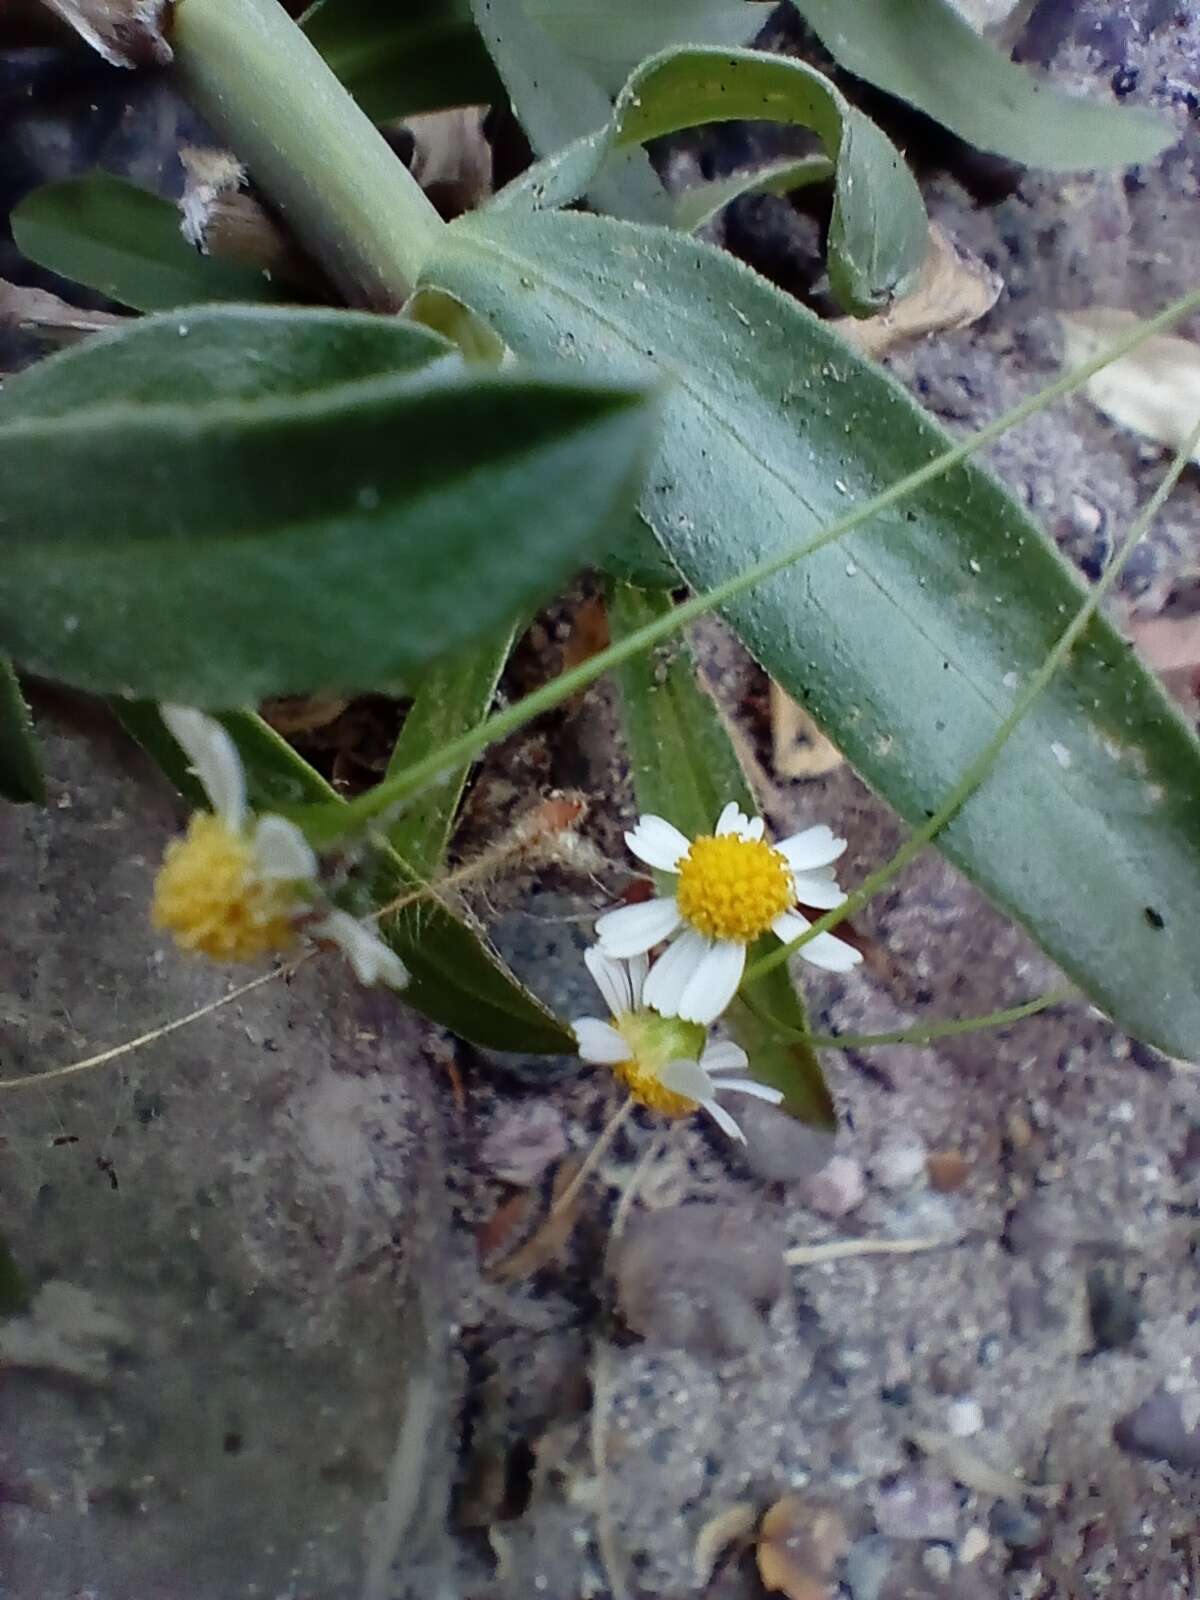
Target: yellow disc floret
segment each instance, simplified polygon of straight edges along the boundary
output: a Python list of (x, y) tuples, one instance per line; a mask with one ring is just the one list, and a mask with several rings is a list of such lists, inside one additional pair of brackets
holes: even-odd
[(639, 1103), (668, 1117), (688, 1116), (697, 1109), (695, 1102), (664, 1087), (658, 1074), (669, 1061), (697, 1058), (705, 1040), (706, 1031), (702, 1026), (644, 1011), (626, 1013), (613, 1019), (613, 1025), (630, 1046), (630, 1059), (614, 1065), (613, 1070)]
[(696, 837), (680, 866), (677, 893), (679, 912), (689, 925), (707, 937), (747, 944), (768, 930), (775, 919), (792, 906), (794, 899), (793, 879), (784, 856), (764, 840), (748, 840), (734, 834)]
[(251, 839), (215, 814), (197, 813), (192, 817), (186, 836), (168, 845), (155, 885), (152, 915), (155, 926), (170, 932), (182, 948), (203, 953), (217, 962), (249, 962), (267, 953), (287, 950), (296, 940), (297, 895), (295, 885), (258, 876)]

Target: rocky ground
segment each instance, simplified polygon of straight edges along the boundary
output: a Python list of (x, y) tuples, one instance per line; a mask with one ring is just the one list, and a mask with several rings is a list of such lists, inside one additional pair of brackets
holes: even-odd
[[(565, 1243), (517, 1255), (615, 1106), (611, 1085), (570, 1062), (511, 1061), (456, 1047), (385, 997), (362, 994), (319, 963), (91, 1074), (0, 1098), (0, 1233), (32, 1296), (0, 1281), (0, 1600), (381, 1600), (406, 1594), (484, 1600), (634, 1595), (749, 1600), (761, 1591), (752, 1530), (778, 1504), (756, 1557), (794, 1600), (1092, 1600), (1178, 1600), (1200, 1593), (1200, 1269), (1200, 1075), (1124, 1038), (1082, 1004), (1065, 1004), (1004, 1032), (828, 1057), (842, 1124), (833, 1143), (764, 1112), (744, 1156), (702, 1127), (632, 1122), (616, 1139)], [(1061, 354), (1055, 312), (1098, 303), (1148, 312), (1194, 284), (1200, 22), (1188, 7), (1041, 3), (1019, 48), (1067, 83), (1167, 109), (1182, 137), (1154, 171), (1057, 179), (1018, 173), (999, 200), (943, 170), (924, 180), (936, 219), (1003, 277), (1005, 294), (986, 321), (893, 358), (893, 367), (952, 429), (976, 427), (1049, 379)], [(48, 811), (0, 811), (0, 1061), (5, 1078), (100, 1050), (216, 997), (220, 983), (157, 940), (144, 919), (152, 869), (180, 813), (153, 770), (95, 715), (49, 700), (40, 705), (54, 785)], [(493, 837), (514, 804), (554, 783), (587, 791), (596, 869), (493, 884), (478, 908), (534, 987), (569, 1014), (593, 1007), (580, 957), (591, 911), (630, 876), (619, 833), (633, 808), (605, 689), (489, 757), (464, 820), (464, 853)], [(1055, 984), (1050, 965), (934, 855), (926, 856), (860, 919), (879, 955), (854, 974), (811, 986), (817, 1026), (862, 1032), (1008, 1006)], [(1155, 480), (1157, 455), (1077, 399), (1005, 438), (991, 462), (1083, 567), (1093, 572)], [(849, 879), (884, 860), (900, 836), (894, 820), (845, 769), (800, 783), (770, 773), (760, 676), (709, 629), (701, 652), (714, 687), (763, 761), (765, 814), (781, 833), (826, 818), (850, 837)], [(1200, 504), (1194, 472), (1179, 487), (1124, 587), (1123, 614), (1186, 616), (1200, 608)], [(782, 1263), (785, 1250), (905, 1239), (923, 1250)], [(556, 665), (567, 615), (543, 624), (531, 656)]]

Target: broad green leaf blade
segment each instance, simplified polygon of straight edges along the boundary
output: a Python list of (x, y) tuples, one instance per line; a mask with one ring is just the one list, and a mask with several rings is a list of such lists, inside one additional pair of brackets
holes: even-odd
[(826, 157), (804, 157), (773, 162), (749, 173), (740, 173), (695, 186), (680, 193), (676, 200), (672, 218), (672, 225), (686, 232), (694, 232), (731, 202), (746, 195), (759, 194), (785, 195), (793, 190), (827, 180), (834, 175), (834, 165)]
[(45, 782), (30, 714), (15, 673), (7, 657), (0, 655), (0, 798), (17, 803), (45, 804), (46, 799)]
[[(627, 661), (617, 672), (638, 808), (665, 817), (690, 836), (710, 833), (722, 808), (733, 799), (751, 816), (758, 809), (731, 741), (712, 701), (698, 684), (687, 644), (676, 642)], [(778, 1039), (743, 998), (732, 1007), (726, 1020), (750, 1058), (752, 1076), (783, 1091), (785, 1109), (802, 1120), (826, 1127), (834, 1125), (833, 1107), (815, 1052), (804, 1043)], [(610, 626), (614, 639), (621, 639), (671, 609), (670, 597), (618, 582), (609, 587)], [(750, 999), (788, 1029), (806, 1030), (805, 1010), (787, 972), (779, 967), (749, 987)], [(769, 936), (756, 945), (753, 956), (776, 944)]]
[[(510, 621), (497, 630), (428, 668), (422, 675), (389, 764), (388, 775), (412, 765), (484, 719), (490, 707), (517, 630)], [(440, 872), (470, 767), (467, 763), (411, 802), (386, 832), (396, 851), (415, 871), (429, 878)]]
[(897, 151), (880, 129), (849, 103), (826, 77), (804, 63), (759, 52), (687, 48), (664, 53), (639, 67), (621, 91), (608, 126), (538, 164), (499, 195), (492, 209), (522, 207), (555, 208), (593, 190), (593, 175), (604, 168), (610, 154), (691, 126), (734, 119), (768, 120), (805, 126), (817, 134), (835, 168), (834, 205), (829, 234), (830, 286), (847, 312), (866, 315), (885, 307), (914, 284), (927, 253), (928, 223), (917, 184)]
[[(403, 999), (426, 1015), (471, 1042), (487, 1048), (549, 1053), (574, 1052), (574, 1039), (567, 1029), (515, 978), (479, 930), (451, 910), (440, 898), (429, 896), (405, 912), (386, 920), (382, 930), (413, 975)], [(340, 799), (324, 779), (256, 714), (249, 712), (226, 712), (219, 717), (235, 741), (245, 766), (249, 799), (257, 810), (279, 810), (307, 803), (337, 806)], [(142, 702), (118, 702), (112, 707), (124, 725), (192, 804), (206, 803), (180, 749), (167, 730), (155, 706)], [(380, 851), (378, 904), (422, 883), (419, 875), (390, 848)]]
[[(528, 15), (522, 0), (471, 0), (476, 23), (502, 79), (509, 98), (536, 155), (548, 157), (577, 140), (604, 128), (613, 110), (609, 96), (600, 84)], [(586, 191), (596, 209), (641, 220), (665, 220), (670, 209), (667, 196), (643, 150), (632, 148), (595, 162), (574, 199)]]
[(611, 94), (617, 93), (636, 64), (668, 48), (684, 44), (735, 47), (747, 43), (770, 16), (772, 4), (743, 0), (653, 0), (652, 5), (643, 0), (527, 0), (529, 14)]
[(1167, 121), (1140, 108), (1117, 107), (1098, 100), (1073, 96), (1033, 77), (976, 32), (948, 0), (794, 0), (829, 52), (848, 70), (917, 107), (974, 145), (1028, 165), (1053, 170), (1076, 170), (1150, 162), (1176, 141), (1177, 133)]
[[(948, 439), (899, 387), (791, 300), (723, 254), (684, 236), (576, 215), (485, 213), (453, 225), (427, 269), (429, 278), (472, 304), (523, 359), (537, 360), (568, 347), (587, 372), (641, 381), (671, 371), (660, 451), (649, 471), (640, 509), (694, 587), (703, 590), (826, 525), (945, 448)], [(1080, 601), (1080, 584), (1027, 516), (981, 468), (961, 465), (878, 519), (731, 603), (724, 613), (769, 673), (814, 714), (865, 778), (914, 824), (936, 810), (1011, 705), (1016, 687), (1040, 664)], [(1129, 1030), (1184, 1058), (1200, 1057), (1200, 821), (1200, 748), (1157, 685), (1109, 625), (1098, 622), (1014, 735), (990, 777), (940, 838), (941, 848)]]
[(215, 301), (276, 302), (288, 298), (264, 273), (199, 253), (181, 234), (179, 211), (168, 200), (100, 171), (40, 187), (20, 201), (10, 216), (15, 244), (28, 259), (138, 311), (151, 312)]
[[(5, 483), (5, 521), (0, 527), (0, 645), (19, 665), (97, 692), (218, 707), (289, 693), (386, 687), (543, 595), (578, 566), (633, 503), (652, 432), (653, 400), (644, 390), (517, 375), (476, 375), (437, 359), (411, 371), (412, 356), (445, 348), (435, 336), (392, 319), (332, 313), (278, 312), (261, 347), (255, 330), (262, 313), (209, 311), (143, 324), (47, 362), (7, 385), (0, 406), (0, 475)], [(213, 399), (157, 400), (174, 375), (187, 396), (193, 371), (220, 365), (203, 355), (210, 338), (226, 358), (235, 326), (245, 333), (241, 356)], [(112, 363), (122, 397), (107, 404), (74, 404)], [(149, 352), (142, 399), (124, 399), (139, 369), (132, 345)], [(304, 354), (293, 367), (280, 351), (290, 326)], [(161, 354), (164, 327), (176, 332), (169, 366)]]
[(504, 92), (472, 18), (468, 0), (331, 0), (318, 0), (301, 19), (305, 33), (370, 118), (382, 122), (456, 106), (495, 103)]

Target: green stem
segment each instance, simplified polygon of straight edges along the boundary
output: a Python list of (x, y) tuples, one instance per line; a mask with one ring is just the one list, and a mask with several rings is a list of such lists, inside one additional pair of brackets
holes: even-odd
[(964, 1019), (953, 1019), (910, 1028), (872, 1034), (802, 1035), (805, 1041), (815, 1048), (830, 1049), (857, 1049), (896, 1044), (926, 1044), (942, 1039), (1009, 1025), (1073, 997), (1070, 989), (1062, 989), (1048, 993), (1016, 1007)]
[[(999, 418), (899, 480), (815, 536), (762, 561), (700, 595), (696, 595), (474, 727), (408, 769), (389, 778), (339, 809), (335, 825), (339, 834), (361, 826), (398, 805), (420, 789), (599, 679), (603, 674), (785, 568), (837, 540), (964, 461), (1048, 405), (1081, 387), (1094, 373), (1200, 306), (1200, 292), (1196, 290)], [(813, 933), (831, 924), (825, 920), (814, 926)], [(767, 969), (758, 962), (755, 973)]]
[(1181, 446), (1152, 496), (1095, 586), (999, 727), (934, 815), (902, 845), (891, 859), (865, 879), (840, 906), (814, 922), (805, 933), (747, 967), (743, 982), (753, 981), (783, 963), (817, 935), (832, 928), (861, 907), (904, 868), (950, 822), (988, 774), (1010, 736), (1053, 677), (1100, 606), (1102, 600), (1184, 470), (1200, 440), (1200, 420)]
[(277, 0), (176, 0), (170, 38), (187, 96), (240, 158), (298, 238), (319, 260), (350, 302), (385, 312), (399, 309), (413, 289), (420, 267), (445, 225), (410, 173)]

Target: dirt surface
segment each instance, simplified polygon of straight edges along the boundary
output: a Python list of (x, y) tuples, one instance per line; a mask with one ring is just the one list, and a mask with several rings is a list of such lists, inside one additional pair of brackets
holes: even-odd
[[(390, 999), (361, 995), (330, 965), (315, 966), (94, 1075), (0, 1101), (1, 1233), (35, 1298), (0, 1324), (0, 1597), (4, 1600), (196, 1600), (460, 1595), (474, 1600), (699, 1594), (741, 1600), (763, 1593), (745, 1531), (787, 1494), (793, 1596), (853, 1600), (1183, 1600), (1200, 1592), (1200, 1270), (1200, 1075), (1126, 1039), (1079, 1002), (999, 1033), (828, 1057), (842, 1121), (835, 1145), (764, 1114), (744, 1155), (704, 1128), (635, 1119), (615, 1140), (565, 1245), (505, 1269), (616, 1105), (611, 1085), (577, 1066), (455, 1052)], [(1048, 380), (1062, 352), (1054, 313), (1098, 302), (1147, 313), (1194, 284), (1200, 20), (1183, 6), (1040, 3), (1019, 49), (1067, 85), (1166, 109), (1182, 138), (1153, 171), (1054, 178), (1016, 173), (998, 201), (935, 169), (923, 180), (935, 219), (1002, 276), (1007, 291), (985, 323), (894, 357), (892, 367), (952, 430), (975, 428)], [(6, 1077), (104, 1047), (214, 997), (220, 982), (157, 942), (143, 920), (154, 863), (179, 814), (161, 784), (112, 734), (53, 725), (51, 809), (0, 813), (0, 1057)], [(633, 807), (605, 688), (491, 756), (473, 792), (459, 845), (465, 853), (494, 837), (523, 798), (555, 784), (589, 792), (595, 868), (491, 885), (478, 906), (516, 966), (567, 1015), (594, 1007), (580, 957), (593, 911), (632, 876), (619, 837)], [(854, 975), (808, 983), (816, 1026), (859, 1033), (1012, 1005), (1057, 983), (1045, 959), (931, 853), (859, 919), (876, 955)], [(990, 462), (1091, 576), (1154, 484), (1160, 457), (1076, 399), (1004, 439)], [(766, 767), (763, 808), (778, 832), (828, 819), (849, 837), (848, 881), (883, 861), (900, 838), (895, 821), (845, 768), (809, 783), (769, 773), (761, 676), (712, 628), (699, 651), (719, 696)], [(1189, 472), (1126, 576), (1121, 615), (1200, 610), (1200, 496)], [(787, 1248), (916, 1239), (927, 1249), (780, 1266)], [(614, 1214), (636, 1171), (623, 1248), (605, 1265)], [(565, 615), (537, 641), (542, 667), (567, 647)]]

